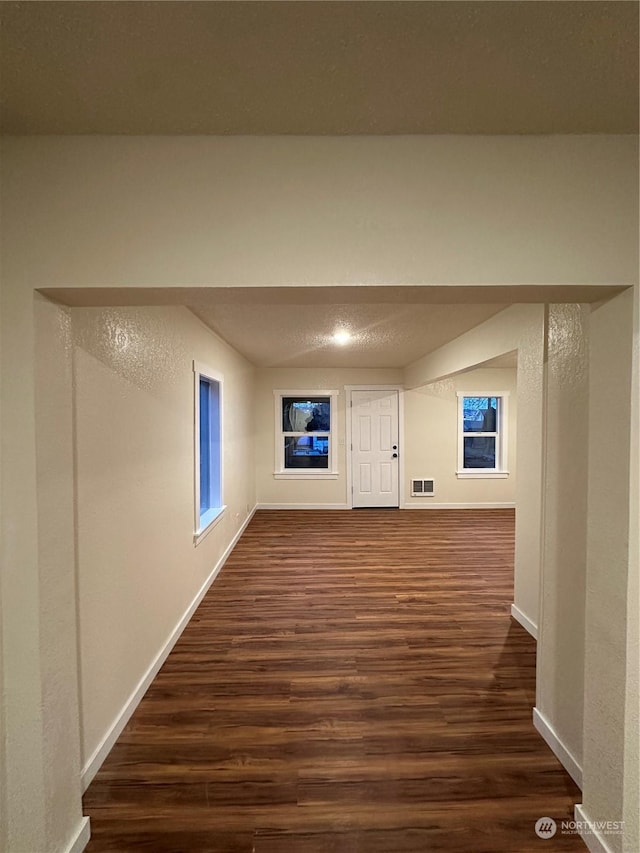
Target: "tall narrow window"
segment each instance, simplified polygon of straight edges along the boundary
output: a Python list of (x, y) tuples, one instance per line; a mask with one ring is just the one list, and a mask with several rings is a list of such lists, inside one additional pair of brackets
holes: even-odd
[(458, 477), (470, 476), (479, 477), (505, 477), (509, 474), (506, 468), (506, 446), (507, 406), (508, 396), (506, 392), (491, 394), (471, 395), (458, 392)]
[(222, 485), (222, 378), (209, 368), (194, 362), (195, 386), (195, 538), (196, 544), (224, 511)]

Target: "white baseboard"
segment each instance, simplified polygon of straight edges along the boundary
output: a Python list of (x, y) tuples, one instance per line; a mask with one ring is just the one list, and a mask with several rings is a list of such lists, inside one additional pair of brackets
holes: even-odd
[[(413, 510), (436, 509), (508, 509), (515, 508), (515, 502), (491, 503), (425, 503), (423, 504), (404, 503), (400, 508)], [(346, 503), (258, 503), (256, 509), (261, 510), (346, 510), (352, 508)]]
[(71, 842), (66, 848), (65, 853), (82, 853), (89, 842), (90, 838), (90, 821), (89, 817), (83, 817), (78, 826)]
[(534, 639), (538, 640), (538, 629), (534, 622), (528, 617), (512, 602), (511, 609), (511, 615)]
[(110, 727), (99, 745), (87, 761), (81, 773), (82, 790), (85, 791), (93, 779), (155, 677), (229, 556), (254, 514), (257, 507), (253, 508), (229, 544), (182, 617), (173, 630)]
[(574, 817), (577, 824), (579, 825), (578, 832), (590, 853), (612, 853), (612, 850), (585, 811), (583, 804), (575, 804), (574, 811)]
[(303, 503), (259, 503), (256, 508), (259, 510), (345, 510), (349, 508), (346, 503), (319, 503), (315, 504)]
[(570, 751), (565, 745), (546, 717), (534, 706), (533, 713), (533, 722), (535, 727), (579, 788), (582, 790), (582, 769)]
[(425, 503), (410, 503), (406, 502), (400, 507), (403, 509), (415, 510), (432, 509), (511, 509), (516, 507), (515, 502), (489, 502), (467, 503), (437, 503), (431, 502), (429, 498), (419, 498)]

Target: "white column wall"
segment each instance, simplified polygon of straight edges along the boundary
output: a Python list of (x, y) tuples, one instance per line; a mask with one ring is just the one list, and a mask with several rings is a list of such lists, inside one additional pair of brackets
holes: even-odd
[[(627, 600), (630, 577), (636, 577), (637, 565), (630, 564), (629, 541), (630, 527), (631, 397), (633, 322), (633, 291), (628, 291), (591, 311), (589, 327), (589, 466), (588, 489), (584, 736), (584, 779), (582, 807), (586, 816), (594, 821), (620, 821), (624, 819), (624, 785), (636, 784), (640, 764), (636, 740), (625, 743), (625, 721), (628, 635)], [(632, 822), (623, 835), (606, 836), (606, 843), (614, 853), (632, 853), (631, 839), (637, 831)]]
[[(623, 817), (625, 822), (624, 853), (640, 850), (640, 760), (640, 441), (640, 407), (637, 395), (632, 397), (631, 413), (630, 504), (629, 571), (627, 594), (627, 662), (625, 728), (624, 796)], [(636, 288), (634, 296), (634, 322), (633, 339), (632, 388), (640, 389), (640, 294)]]
[(543, 548), (540, 619), (538, 635), (536, 721), (578, 783), (582, 772), (583, 741), (585, 596), (587, 548), (587, 511), (589, 384), (588, 335), (589, 307), (574, 305), (549, 305), (547, 349), (544, 440), (545, 452), (543, 503)]

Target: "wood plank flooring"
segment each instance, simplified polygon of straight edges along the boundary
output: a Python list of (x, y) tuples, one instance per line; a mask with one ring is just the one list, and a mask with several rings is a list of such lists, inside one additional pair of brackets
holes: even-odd
[(337, 511), (258, 512), (84, 797), (85, 811), (91, 818), (92, 839), (87, 852), (220, 853), (424, 853), (437, 850), (470, 853), (517, 853), (586, 850), (576, 835), (540, 840), (533, 831), (540, 816), (571, 820), (580, 792), (533, 728), (531, 716), (535, 693), (535, 642), (508, 614), (512, 597), (514, 514), (509, 510), (420, 511)]

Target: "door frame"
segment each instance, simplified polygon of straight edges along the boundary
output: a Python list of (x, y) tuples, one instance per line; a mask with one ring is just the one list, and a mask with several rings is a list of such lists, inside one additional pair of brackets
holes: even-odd
[(398, 391), (398, 424), (399, 446), (398, 491), (398, 505), (400, 509), (404, 508), (405, 502), (404, 447), (405, 430), (404, 425), (404, 384), (358, 384), (356, 385), (345, 385), (346, 422), (345, 427), (346, 469), (347, 509), (353, 509), (352, 447), (352, 391)]

